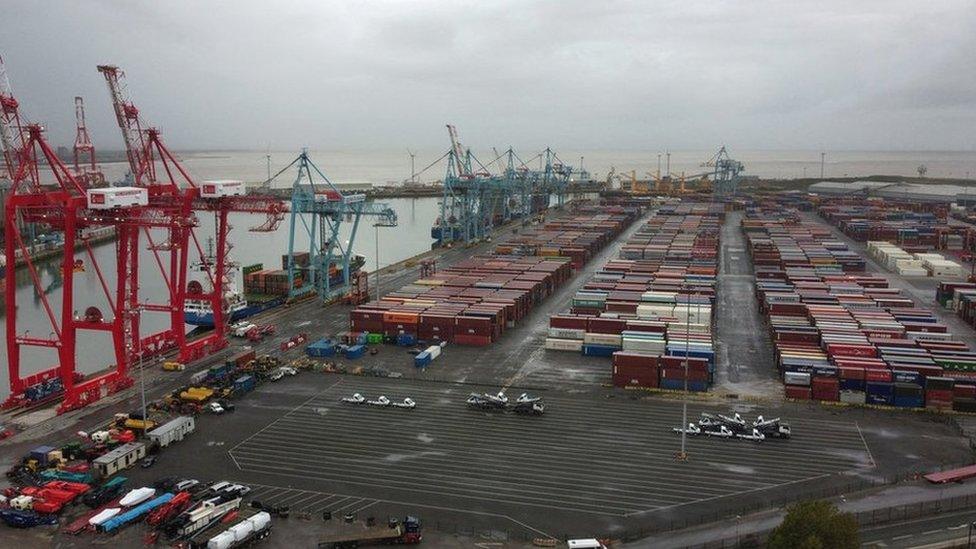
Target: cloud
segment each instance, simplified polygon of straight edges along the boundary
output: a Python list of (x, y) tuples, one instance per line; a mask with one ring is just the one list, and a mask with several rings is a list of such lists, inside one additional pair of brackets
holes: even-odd
[(965, 1), (921, 2), (909, 1), (734, 2), (514, 1), (480, 2), (196, 2), (136, 3), (113, 1), (79, 3), (62, 0), (43, 4), (12, 2), (0, 23), (0, 50), (26, 114), (47, 124), (53, 143), (70, 143), (73, 137), (72, 96), (84, 95), (89, 109), (89, 127), (98, 148), (121, 146), (97, 63), (115, 63), (127, 70), (129, 91), (147, 119), (162, 128), (172, 148), (292, 148), (305, 145), (332, 149), (446, 147), (445, 123), (453, 122), (472, 146), (552, 146), (579, 149), (711, 149), (722, 142), (734, 148), (969, 148), (974, 115), (976, 11)]

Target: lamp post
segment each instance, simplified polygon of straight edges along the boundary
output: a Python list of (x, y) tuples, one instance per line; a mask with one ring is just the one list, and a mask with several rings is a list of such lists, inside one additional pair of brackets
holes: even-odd
[[(683, 408), (681, 430), (681, 448), (675, 459), (682, 461), (687, 461), (688, 457), (686, 450), (686, 443), (688, 423), (687, 418), (688, 377), (689, 372), (690, 344), (690, 296), (685, 296), (686, 320), (686, 332), (684, 335), (686, 344), (684, 361), (684, 391)], [(698, 303), (698, 293), (694, 295), (697, 305), (696, 311), (696, 316), (700, 316), (700, 303)]]

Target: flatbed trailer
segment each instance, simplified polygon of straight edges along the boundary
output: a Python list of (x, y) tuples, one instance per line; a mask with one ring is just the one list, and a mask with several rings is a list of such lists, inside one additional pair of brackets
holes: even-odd
[(393, 544), (417, 544), (422, 540), (420, 520), (413, 517), (406, 517), (402, 522), (394, 519), (384, 523), (379, 523), (371, 525), (363, 521), (348, 522), (340, 521), (335, 521), (330, 525), (328, 533), (319, 539), (318, 549), (344, 549), (370, 545)]

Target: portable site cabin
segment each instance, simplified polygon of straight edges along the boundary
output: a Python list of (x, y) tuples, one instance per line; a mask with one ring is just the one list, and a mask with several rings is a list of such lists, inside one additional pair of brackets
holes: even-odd
[(132, 442), (118, 447), (95, 459), (92, 464), (100, 478), (106, 478), (116, 473), (133, 465), (140, 459), (146, 455), (146, 447), (143, 443), (137, 442)]
[(149, 440), (159, 445), (160, 448), (165, 447), (174, 442), (182, 441), (185, 436), (193, 431), (195, 427), (195, 422), (193, 417), (189, 416), (180, 416), (147, 433)]

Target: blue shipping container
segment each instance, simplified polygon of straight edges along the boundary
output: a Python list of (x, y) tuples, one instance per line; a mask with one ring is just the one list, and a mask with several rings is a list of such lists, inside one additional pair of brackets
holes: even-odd
[(839, 382), (839, 390), (858, 391), (865, 391), (865, 380), (847, 379), (840, 379)]
[(582, 350), (582, 354), (588, 356), (596, 356), (611, 357), (615, 351), (616, 352), (620, 350), (618, 347), (601, 345), (589, 344), (591, 345), (583, 345)]
[(892, 403), (897, 407), (914, 408), (919, 408), (924, 407), (924, 397), (911, 395), (906, 396), (894, 396)]
[(876, 404), (892, 404), (894, 393), (892, 384), (888, 382), (868, 382), (865, 384), (866, 400), (867, 403)]
[(347, 348), (345, 355), (349, 360), (356, 359), (362, 357), (365, 353), (365, 346), (361, 345), (355, 345)]
[(306, 347), (306, 354), (311, 357), (327, 357), (335, 355), (335, 343), (325, 337), (311, 344)]
[[(664, 389), (684, 391), (685, 387), (685, 380), (661, 379), (660, 382), (660, 388)], [(703, 392), (707, 391), (708, 383), (704, 381), (687, 381), (687, 387), (688, 391), (699, 392)]]
[(813, 371), (814, 375), (824, 377), (837, 377), (838, 373), (838, 370), (836, 366), (826, 365), (821, 365), (817, 366), (814, 366)]
[(235, 391), (240, 392), (248, 392), (254, 389), (256, 385), (256, 380), (253, 376), (249, 375), (245, 375), (238, 378), (234, 381), (234, 387)]
[(428, 351), (424, 351), (415, 355), (415, 367), (420, 368), (425, 367), (430, 364), (431, 360), (430, 354)]
[(416, 337), (414, 334), (406, 333), (402, 333), (397, 336), (396, 344), (402, 346), (411, 346), (416, 344)]
[(892, 370), (892, 379), (894, 382), (905, 383), (909, 383), (921, 385), (925, 377), (916, 372), (910, 371), (906, 371)]

